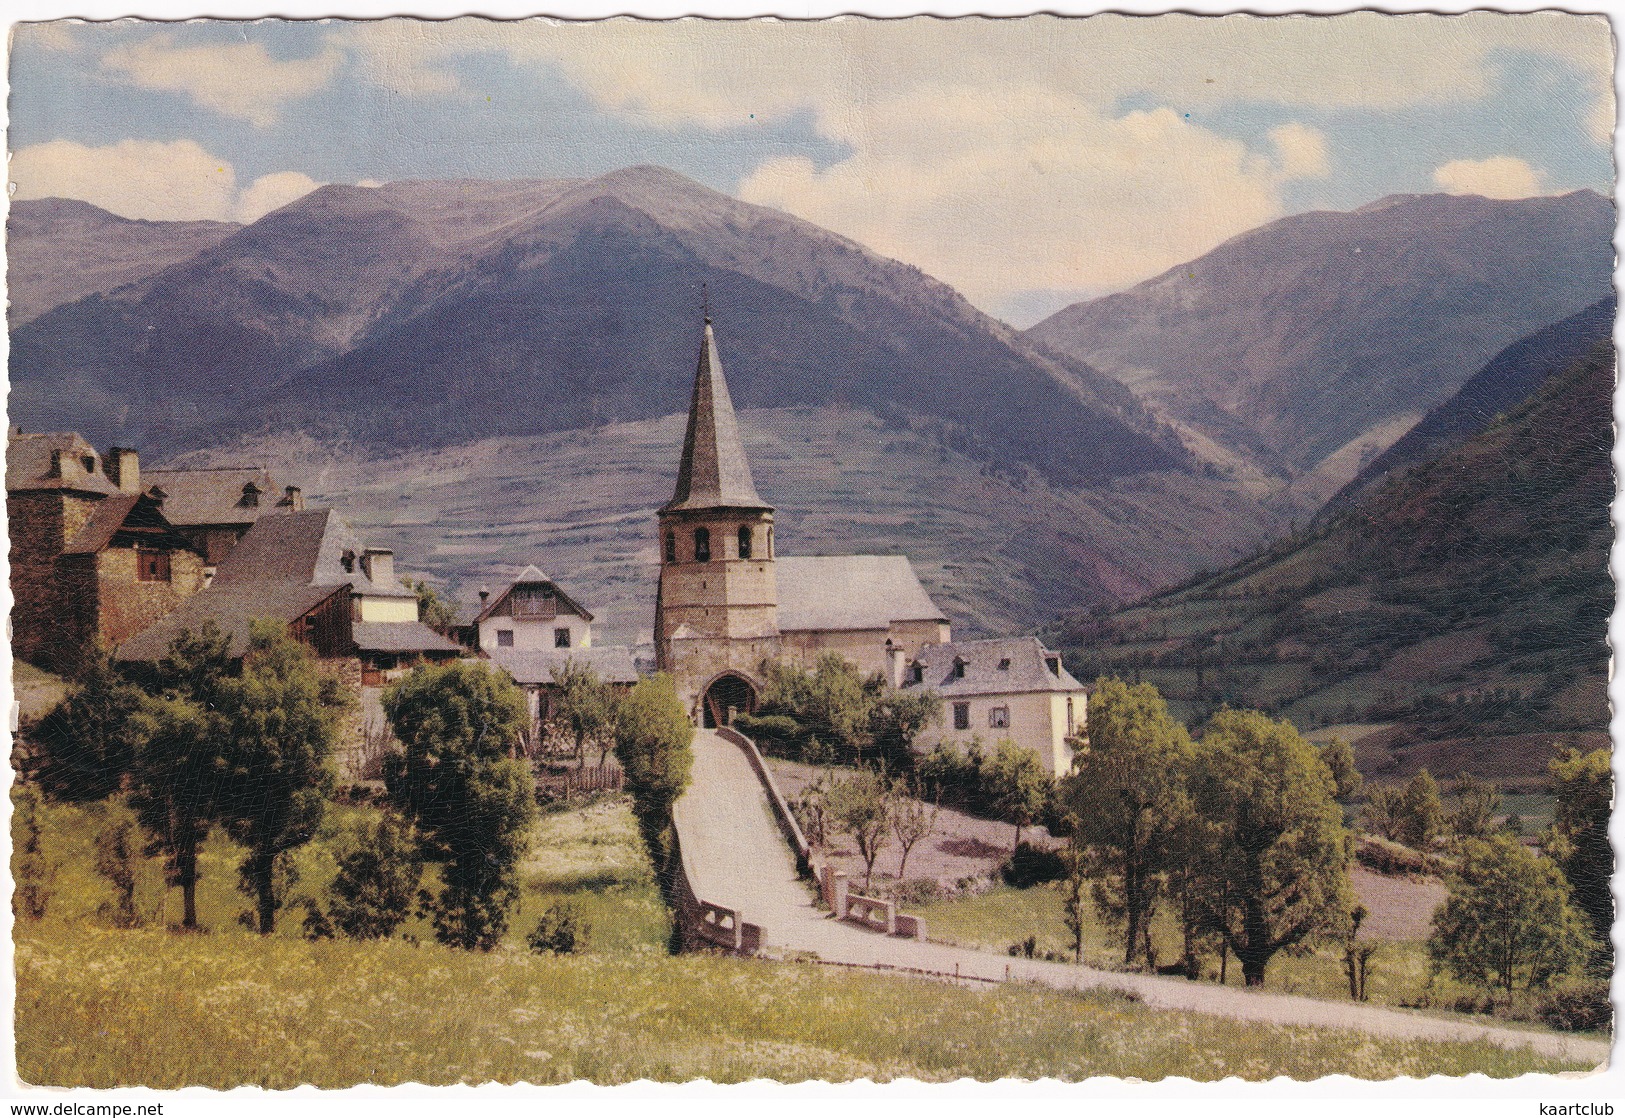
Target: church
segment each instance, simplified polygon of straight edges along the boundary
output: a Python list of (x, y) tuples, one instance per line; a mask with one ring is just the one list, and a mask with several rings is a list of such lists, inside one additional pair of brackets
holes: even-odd
[[(743, 446), (711, 323), (706, 317), (674, 495), (658, 512), (660, 561), (654, 632), (657, 668), (670, 674), (695, 723), (709, 728), (727, 724), (733, 712), (753, 712), (761, 695), (763, 661), (812, 665), (823, 652), (838, 652), (867, 674), (878, 672), (895, 687), (938, 685), (933, 669), (943, 661), (959, 690), (965, 690), (966, 665), (986, 658), (1007, 669), (1013, 663), (1008, 641), (952, 641), (950, 621), (922, 586), (908, 558), (901, 556), (779, 556), (774, 534), (774, 509), (757, 492)], [(987, 727), (973, 727), (970, 694), (952, 701), (952, 732), (985, 732), (990, 741), (1009, 739), (1036, 749), (1049, 772), (1063, 772), (1071, 767), (1070, 737), (1082, 728), (1086, 691), (1036, 640), (1030, 640), (1039, 672), (994, 672), (975, 698), (975, 713), (985, 715)], [(1044, 713), (1017, 727), (1011, 713), (1030, 708)]]

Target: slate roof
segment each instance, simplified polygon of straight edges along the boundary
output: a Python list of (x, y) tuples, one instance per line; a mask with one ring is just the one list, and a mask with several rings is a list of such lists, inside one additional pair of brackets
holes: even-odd
[[(8, 492), (49, 489), (116, 495), (121, 492), (106, 475), (99, 455), (91, 444), (75, 432), (12, 434), (8, 440), (6, 460), (6, 487)], [(73, 462), (62, 477), (52, 473), (52, 452), (58, 450)], [(77, 463), (86, 456), (94, 457), (96, 466), (93, 472), (86, 473)]]
[[(257, 520), (219, 566), (212, 584), (229, 586), (255, 582), (283, 582), (330, 587), (348, 583), (359, 594), (379, 597), (414, 598), (413, 592), (400, 585), (384, 586), (369, 579), (362, 568), (361, 557), (366, 548), (354, 531), (333, 509), (318, 509), (267, 516)], [(346, 552), (350, 556), (351, 570), (343, 569)]]
[(532, 564), (527, 566), (501, 593), (491, 597), (479, 611), (472, 624), (477, 625), (497, 613), (516, 588), (523, 585), (550, 585), (559, 601), (589, 624), (593, 621), (593, 615), (542, 572), (539, 568)]
[(897, 621), (923, 620), (946, 621), (945, 615), (931, 600), (905, 556), (849, 556), (781, 557), (777, 558), (778, 626), (783, 631), (882, 629)]
[(660, 511), (665, 512), (726, 508), (769, 509), (757, 492), (738, 432), (737, 421), (719, 358), (710, 317), (706, 318), (684, 444), (674, 496)]
[(175, 638), (186, 630), (196, 631), (211, 619), (230, 640), (233, 654), (241, 654), (247, 647), (251, 622), (261, 618), (291, 623), (310, 612), (336, 593), (343, 593), (343, 587), (301, 585), (284, 582), (262, 582), (223, 586), (216, 583), (186, 599), (176, 610), (121, 645), (116, 656), (122, 660), (151, 662), (163, 659)]
[(614, 683), (635, 683), (639, 678), (631, 650), (624, 646), (577, 649), (518, 651), (510, 649), (494, 649), (489, 652), (491, 662), (506, 671), (521, 685), (544, 685), (553, 683), (553, 672), (571, 661), (591, 667), (603, 681)]
[[(142, 489), (161, 489), (164, 514), (171, 524), (185, 526), (250, 524), (266, 513), (286, 510), (285, 497), (263, 466), (198, 469), (153, 469), (141, 471)], [(251, 504), (243, 489), (251, 483), (259, 490), (257, 502)]]
[(366, 652), (463, 652), (462, 647), (421, 622), (353, 622), (352, 627), (353, 639), (359, 650)]
[[(1046, 657), (1060, 657), (1032, 637), (951, 642), (925, 646), (914, 660), (923, 667), (923, 679), (918, 685), (910, 682), (904, 685), (930, 687), (945, 697), (1040, 692), (1082, 692), (1085, 687), (1060, 664), (1054, 673), (1047, 666)], [(964, 661), (964, 678), (956, 678), (954, 672), (956, 658)]]
[(91, 516), (64, 548), (64, 555), (94, 554), (115, 543), (115, 537), (122, 533), (125, 537), (124, 546), (129, 546), (131, 542), (143, 542), (165, 550), (191, 549), (191, 545), (185, 538), (174, 532), (161, 511), (158, 503), (148, 496), (128, 494), (107, 497), (95, 506)]

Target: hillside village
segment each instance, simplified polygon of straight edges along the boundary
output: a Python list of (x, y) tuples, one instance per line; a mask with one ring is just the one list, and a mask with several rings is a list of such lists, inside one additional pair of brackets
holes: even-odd
[[(706, 317), (674, 496), (659, 512), (662, 553), (653, 650), (594, 644), (592, 612), (533, 563), (504, 588), (481, 590), (471, 618), (425, 625), (411, 580), (398, 577), (392, 550), (366, 544), (336, 508), (306, 508), (300, 485), (279, 485), (262, 466), (142, 470), (137, 449), (114, 447), (101, 455), (76, 433), (11, 433), (6, 486), (14, 553), (14, 649), (19, 659), (72, 678), (98, 645), (132, 668), (162, 661), (178, 637), (214, 626), (237, 658), (247, 651), (252, 622), (274, 621), (354, 692), (361, 710), (376, 711), (380, 689), (420, 664), (476, 657), (504, 671), (529, 696), (529, 741), (538, 742), (554, 707), (555, 679), (571, 663), (620, 688), (655, 670), (669, 672), (696, 723), (714, 728), (755, 712), (764, 683), (763, 664), (778, 661), (812, 668), (829, 651), (898, 689), (929, 687), (942, 703), (921, 749), (973, 730), (1032, 751), (1053, 777), (1070, 771), (1072, 742), (1084, 732), (1088, 696), (1054, 653), (1032, 638), (952, 641), (950, 621), (930, 599), (905, 556), (779, 556), (772, 510), (755, 491), (710, 319)], [(364, 725), (340, 750), (351, 779), (368, 779)]]

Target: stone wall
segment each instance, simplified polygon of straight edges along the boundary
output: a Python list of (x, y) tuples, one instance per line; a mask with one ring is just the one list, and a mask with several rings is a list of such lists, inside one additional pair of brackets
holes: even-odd
[(137, 551), (133, 548), (109, 548), (96, 555), (96, 634), (108, 647), (116, 647), (174, 611), (184, 600), (202, 589), (204, 582), (204, 563), (202, 557), (186, 549), (170, 552), (170, 576), (168, 580), (142, 581), (137, 576)]

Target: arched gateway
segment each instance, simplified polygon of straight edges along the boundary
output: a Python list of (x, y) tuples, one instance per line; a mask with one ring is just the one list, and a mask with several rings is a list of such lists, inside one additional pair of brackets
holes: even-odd
[(705, 691), (702, 704), (702, 721), (705, 728), (715, 728), (729, 724), (735, 714), (754, 712), (757, 702), (757, 693), (750, 681), (737, 673), (727, 672), (717, 677)]

